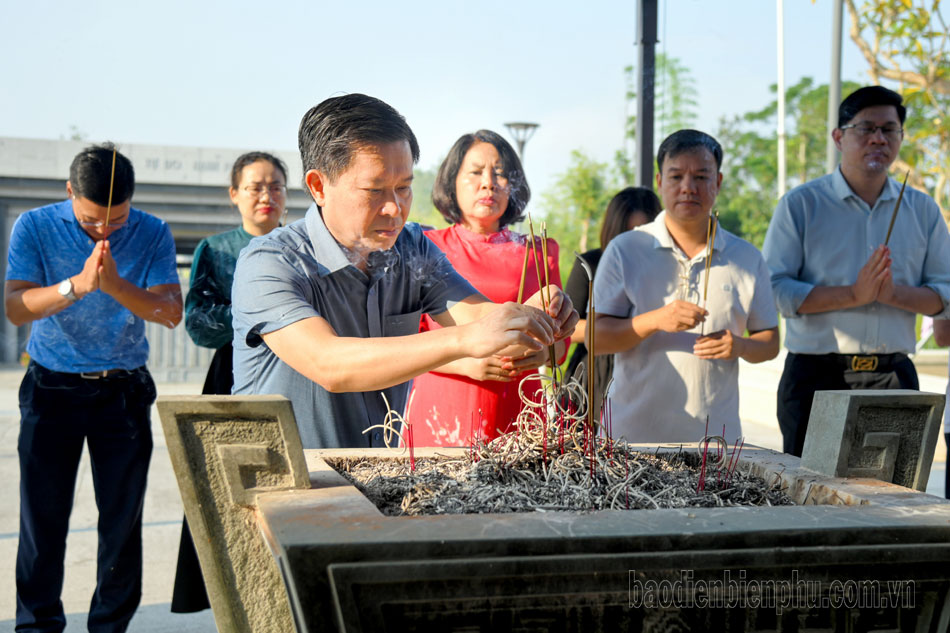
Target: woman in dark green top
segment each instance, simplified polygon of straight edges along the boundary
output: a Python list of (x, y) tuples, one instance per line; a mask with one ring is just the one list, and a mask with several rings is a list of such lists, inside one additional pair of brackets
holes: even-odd
[[(231, 289), (236, 261), (241, 251), (253, 237), (267, 234), (279, 225), (285, 213), (287, 172), (285, 164), (278, 157), (262, 152), (252, 152), (241, 155), (232, 166), (229, 196), (242, 218), (241, 227), (206, 238), (198, 244), (193, 257), (190, 288), (185, 301), (185, 324), (187, 332), (197, 345), (216, 349), (204, 383), (202, 394), (230, 394), (233, 383), (233, 361), (231, 309)], [(191, 536), (185, 521), (182, 531), (171, 610), (177, 613), (188, 613), (210, 608)]]
[(251, 152), (239, 157), (232, 168), (229, 195), (241, 215), (242, 225), (232, 230), (206, 238), (199, 243), (194, 253), (191, 275), (191, 285), (185, 301), (185, 324), (188, 334), (197, 345), (217, 349), (203, 388), (203, 394), (230, 394), (233, 382), (232, 359), (231, 289), (236, 261), (240, 252), (253, 237), (267, 234), (278, 226), (284, 215), (286, 200), (286, 168), (279, 158), (263, 152)]

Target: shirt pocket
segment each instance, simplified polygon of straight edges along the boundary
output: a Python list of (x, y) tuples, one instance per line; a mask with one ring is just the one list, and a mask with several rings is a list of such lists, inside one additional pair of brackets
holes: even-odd
[(400, 336), (412, 334), (419, 332), (422, 309), (402, 314), (386, 316), (384, 322), (384, 336)]

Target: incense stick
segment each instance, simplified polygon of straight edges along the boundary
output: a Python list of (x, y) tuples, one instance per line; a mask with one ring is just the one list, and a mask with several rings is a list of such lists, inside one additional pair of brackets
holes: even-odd
[[(531, 217), (530, 212), (528, 212), (527, 217), (529, 224), (529, 229), (532, 246), (532, 254), (536, 269), (536, 273), (539, 289), (541, 292), (542, 287), (540, 270), (538, 262), (537, 243), (533, 227), (533, 223)], [(542, 309), (546, 311), (547, 307), (545, 302), (544, 293), (540, 292), (542, 304)]]
[(905, 177), (901, 188), (900, 193), (894, 208), (888, 229), (885, 240), (884, 245), (887, 246), (900, 207), (910, 170), (905, 173)]
[[(549, 274), (547, 264), (547, 240), (546, 223), (542, 222), (540, 226), (541, 230), (542, 248), (542, 263), (544, 271), (544, 286), (541, 290), (542, 298), (546, 288), (547, 292), (547, 305), (551, 306), (551, 295), (549, 283)], [(557, 356), (555, 346), (553, 343), (549, 348), (550, 363), (552, 368), (552, 374), (555, 380), (555, 387), (558, 383), (558, 376), (559, 368), (557, 365)]]
[(104, 226), (103, 227), (103, 235), (107, 236), (108, 235), (107, 231), (109, 224), (111, 210), (111, 206), (113, 194), (114, 178), (116, 159), (116, 148), (113, 146), (113, 153), (110, 179), (110, 183), (107, 207), (107, 213)]
[(546, 222), (541, 222), (542, 255), (544, 272), (544, 287), (547, 291), (547, 302), (549, 306), (551, 302), (549, 275), (547, 264), (547, 239)]
[(595, 317), (593, 284), (594, 274), (587, 261), (575, 250), (574, 255), (580, 263), (588, 277), (589, 284), (588, 285), (589, 290), (587, 316), (587, 325), (586, 330), (588, 349), (588, 396), (587, 413), (588, 425), (594, 429), (595, 419), (593, 408), (595, 388), (594, 384), (595, 380), (594, 361), (595, 357), (594, 322)]
[[(709, 225), (707, 228), (707, 235), (706, 254), (704, 280), (703, 303), (702, 307), (705, 311), (707, 301), (709, 280), (711, 268), (713, 248), (715, 240), (718, 224), (718, 211), (714, 217), (712, 209), (709, 216)], [(705, 319), (701, 326), (701, 335), (704, 335), (705, 323)]]
[(517, 300), (519, 304), (523, 302), (523, 298), (528, 264), (529, 248), (528, 243), (526, 238), (525, 243), (525, 253), (522, 270)]

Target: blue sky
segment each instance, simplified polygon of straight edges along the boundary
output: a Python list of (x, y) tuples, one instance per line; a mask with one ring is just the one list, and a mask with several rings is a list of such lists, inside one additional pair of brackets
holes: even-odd
[[(623, 67), (635, 61), (636, 1), (577, 2), (424, 0), (410, 3), (370, 0), (360, 2), (274, 1), (269, 3), (87, 0), (54, 2), (9, 2), (3, 7), (7, 28), (0, 44), (5, 99), (0, 99), (0, 136), (55, 138), (68, 136), (73, 125), (95, 141), (295, 150), (300, 115), (322, 98), (346, 92), (365, 92), (386, 100), (404, 114), (420, 140), (422, 167), (433, 167), (460, 134), (484, 127), (504, 133), (504, 121), (529, 120), (542, 124), (525, 151), (526, 171), (533, 190), (540, 195), (567, 165), (571, 150), (580, 149), (605, 162), (621, 144), (623, 124)], [(770, 0), (660, 0), (659, 50), (677, 58), (692, 71), (699, 94), (699, 127), (714, 133), (721, 117), (762, 108), (771, 98), (767, 87), (776, 81), (776, 7)], [(830, 72), (831, 0), (785, 0), (786, 83), (807, 75), (826, 83)], [(845, 38), (843, 78), (866, 82), (865, 65), (854, 45)]]

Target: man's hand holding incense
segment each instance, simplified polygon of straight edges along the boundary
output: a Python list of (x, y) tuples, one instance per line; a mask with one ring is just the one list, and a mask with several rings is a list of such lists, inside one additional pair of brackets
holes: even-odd
[(85, 261), (82, 269), (80, 273), (71, 278), (75, 294), (80, 299), (86, 295), (100, 288), (99, 270), (101, 263), (104, 247), (104, 241), (98, 241), (95, 245), (91, 254)]
[(460, 327), (463, 338), (463, 346), (471, 357), (480, 358), (491, 356), (524, 357), (554, 343), (557, 324), (552, 318), (540, 310), (530, 306), (509, 302), (498, 306), (480, 318)]
[(525, 305), (529, 305), (543, 310), (542, 297), (550, 296), (550, 302), (546, 307), (546, 313), (554, 319), (558, 328), (555, 337), (557, 341), (565, 339), (573, 333), (579, 319), (578, 315), (569, 296), (556, 286), (552, 284), (537, 292), (525, 301)]
[[(890, 269), (891, 259), (888, 247), (881, 245), (874, 251), (860, 270), (856, 281), (852, 284), (851, 289), (856, 307), (865, 305), (879, 300), (885, 281), (890, 280)], [(893, 293), (893, 286), (891, 282), (888, 292)]]
[(115, 296), (119, 291), (122, 280), (118, 273), (116, 263), (111, 254), (111, 249), (107, 240), (103, 240), (97, 243), (97, 248), (101, 247), (101, 258), (98, 270), (99, 287), (104, 293)]
[(688, 330), (693, 328), (704, 321), (708, 312), (696, 304), (683, 300), (674, 300), (674, 301), (648, 314), (652, 314), (654, 323), (655, 331), (662, 331), (672, 333)]

